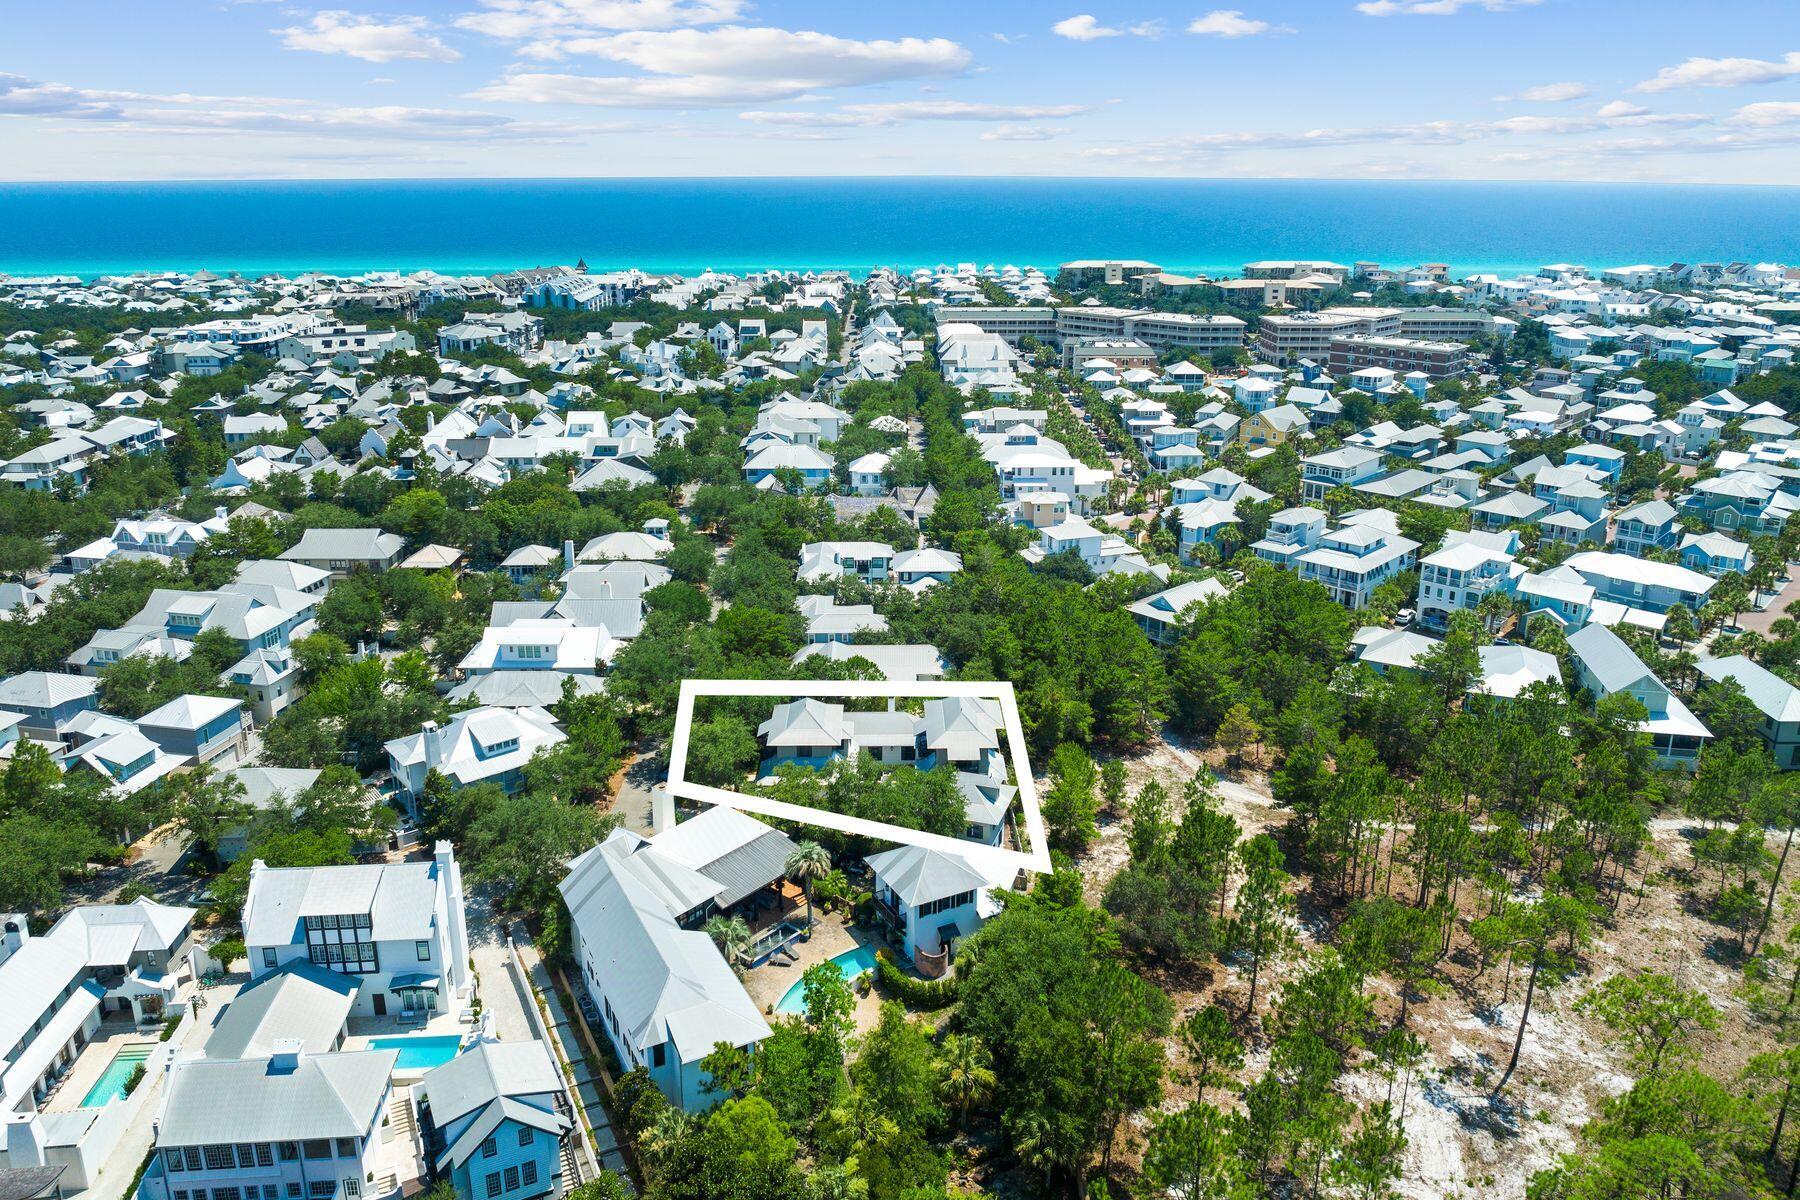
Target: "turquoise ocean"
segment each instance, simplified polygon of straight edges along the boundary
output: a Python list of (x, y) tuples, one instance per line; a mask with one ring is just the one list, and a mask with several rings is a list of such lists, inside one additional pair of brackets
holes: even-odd
[(1122, 257), (1152, 260), (1172, 270), (1224, 272), (1261, 258), (1367, 259), (1394, 266), (1441, 260), (1457, 271), (1514, 271), (1557, 261), (1606, 266), (1703, 260), (1800, 261), (1800, 188), (1534, 183), (902, 178), (91, 183), (0, 184), (0, 272), (97, 274), (150, 269), (353, 272), (376, 269), (476, 272), (585, 260), (592, 269), (633, 266), (655, 271), (907, 267), (963, 262), (1053, 266), (1074, 258)]

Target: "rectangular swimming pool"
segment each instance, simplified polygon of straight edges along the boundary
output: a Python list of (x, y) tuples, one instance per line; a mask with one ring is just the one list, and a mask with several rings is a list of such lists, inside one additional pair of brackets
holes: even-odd
[(81, 1108), (98, 1108), (125, 1097), (127, 1083), (133, 1073), (146, 1062), (152, 1048), (147, 1045), (122, 1047), (83, 1098)]
[(461, 1035), (408, 1035), (371, 1039), (367, 1048), (397, 1050), (399, 1055), (395, 1065), (395, 1070), (424, 1071), (443, 1064), (456, 1056), (461, 1043)]

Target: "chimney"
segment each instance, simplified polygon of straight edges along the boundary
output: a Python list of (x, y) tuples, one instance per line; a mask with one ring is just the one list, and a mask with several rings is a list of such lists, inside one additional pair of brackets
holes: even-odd
[(304, 1055), (304, 1043), (301, 1038), (273, 1038), (267, 1070), (269, 1074), (278, 1075), (292, 1074), (298, 1067)]
[(427, 429), (430, 433), (435, 430), (435, 415), (433, 411), (428, 408), (427, 413)]
[(438, 723), (434, 721), (427, 721), (422, 725), (423, 747), (427, 771), (438, 764), (441, 752), (441, 738)]
[(24, 1111), (6, 1114), (5, 1139), (0, 1145), (7, 1153), (9, 1167), (47, 1166), (47, 1136), (35, 1106)]
[(228, 509), (223, 504), (215, 507), (215, 514), (216, 518), (222, 521), (228, 519)]
[(460, 866), (455, 859), (452, 843), (446, 839), (434, 843), (434, 859), (438, 867), (446, 909), (446, 927), (449, 962), (445, 965), (447, 982), (460, 994), (467, 988), (470, 953), (466, 925), (464, 894)]
[(673, 798), (664, 784), (658, 784), (652, 787), (652, 821), (653, 833), (659, 835), (673, 828), (676, 824)]
[(562, 550), (564, 571), (572, 571), (576, 565), (576, 555), (573, 540), (565, 539), (562, 544)]
[(0, 962), (3, 962), (20, 948), (30, 937), (27, 915), (23, 913), (9, 913), (0, 915)]

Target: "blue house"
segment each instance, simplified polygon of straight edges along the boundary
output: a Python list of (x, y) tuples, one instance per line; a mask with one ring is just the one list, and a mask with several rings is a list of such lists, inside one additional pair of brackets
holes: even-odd
[(1594, 468), (1614, 480), (1621, 477), (1626, 457), (1625, 453), (1613, 447), (1589, 443), (1571, 449), (1565, 453), (1565, 465), (1580, 465)]
[(1616, 514), (1614, 528), (1614, 547), (1619, 552), (1641, 557), (1651, 549), (1674, 549), (1680, 537), (1679, 517), (1674, 507), (1662, 500), (1648, 500)]
[(0, 711), (17, 714), (20, 718), (18, 725), (21, 732), (54, 741), (61, 726), (81, 713), (98, 708), (98, 681), (83, 676), (39, 671), (27, 671), (0, 682)]
[(199, 763), (207, 763), (226, 755), (241, 756), (249, 720), (242, 701), (234, 699), (188, 694), (176, 698), (138, 719), (138, 730), (168, 754), (189, 757)]
[(572, 1125), (559, 1107), (561, 1084), (547, 1048), (541, 1042), (533, 1041), (481, 1042), (427, 1073), (418, 1085), (420, 1130), (429, 1177), (451, 1183), (459, 1200), (524, 1200), (562, 1194), (561, 1146)]
[(769, 441), (754, 451), (745, 462), (743, 472), (746, 482), (753, 485), (778, 477), (780, 472), (791, 471), (797, 474), (803, 486), (809, 489), (828, 486), (832, 481), (835, 462), (832, 456), (811, 446)]

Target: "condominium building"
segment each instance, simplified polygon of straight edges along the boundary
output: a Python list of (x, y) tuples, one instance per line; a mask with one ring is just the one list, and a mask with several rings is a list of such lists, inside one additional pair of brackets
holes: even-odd
[(1340, 376), (1371, 367), (1379, 367), (1401, 374), (1419, 371), (1434, 379), (1448, 378), (1464, 374), (1468, 369), (1467, 348), (1458, 342), (1417, 340), (1408, 338), (1352, 335), (1334, 337), (1329, 344), (1327, 360), (1329, 371)]
[(1470, 341), (1489, 336), (1495, 332), (1496, 322), (1493, 315), (1484, 310), (1439, 306), (1400, 309), (1399, 336), (1435, 340)]
[(1306, 358), (1322, 363), (1327, 359), (1332, 342), (1339, 337), (1399, 337), (1401, 310), (1375, 307), (1351, 307), (1299, 313), (1265, 314), (1259, 321), (1257, 354), (1265, 361), (1278, 366), (1288, 366)]
[(972, 324), (989, 333), (998, 335), (1010, 344), (1016, 345), (1023, 337), (1030, 336), (1042, 342), (1054, 342), (1057, 337), (1057, 309), (1048, 307), (1000, 306), (957, 306), (952, 309), (939, 310), (938, 323)]

